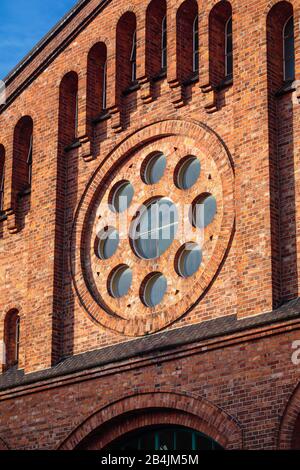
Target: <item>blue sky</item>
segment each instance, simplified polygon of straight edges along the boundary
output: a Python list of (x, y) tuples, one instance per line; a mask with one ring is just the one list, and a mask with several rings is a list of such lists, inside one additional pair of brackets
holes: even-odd
[(77, 0), (0, 0), (0, 79), (3, 79), (14, 67), (35, 45), (77, 2)]

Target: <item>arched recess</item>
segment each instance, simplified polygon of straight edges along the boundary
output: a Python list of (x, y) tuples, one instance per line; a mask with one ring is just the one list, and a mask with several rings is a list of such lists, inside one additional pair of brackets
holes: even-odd
[(226, 79), (232, 78), (232, 74), (228, 73), (226, 63), (227, 56), (226, 51), (226, 43), (227, 41), (226, 34), (229, 22), (232, 16), (232, 7), (229, 1), (219, 1), (212, 9), (209, 15), (209, 70), (210, 82), (212, 86), (218, 86)]
[(17, 366), (19, 362), (19, 355), (20, 333), (20, 317), (18, 309), (13, 309), (8, 311), (4, 319), (4, 337), (5, 357), (4, 370), (8, 370), (12, 367)]
[(65, 320), (68, 325), (72, 325), (68, 332), (68, 337), (71, 345), (73, 342), (73, 321), (72, 317), (74, 305), (70, 281), (66, 268), (67, 264), (67, 258), (68, 240), (77, 198), (78, 184), (78, 148), (76, 148), (76, 141), (78, 118), (78, 76), (76, 72), (70, 70), (62, 79), (59, 90), (58, 142), (56, 185), (55, 231), (54, 272), (53, 301), (53, 320), (52, 355), (52, 363), (55, 364), (60, 358), (63, 352), (64, 345), (62, 339)]
[(0, 217), (2, 212), (4, 208), (4, 187), (5, 167), (5, 149), (3, 145), (1, 143), (0, 146)]
[(243, 448), (242, 431), (236, 420), (207, 400), (194, 396), (168, 392), (152, 392), (122, 398), (103, 408), (91, 416), (69, 435), (67, 439), (59, 446), (59, 450), (72, 450), (78, 448), (103, 448), (122, 435), (135, 429), (152, 424), (173, 424), (182, 425), (199, 431), (213, 439), (223, 447), (229, 449), (239, 449)]
[(295, 449), (300, 450), (300, 383), (299, 383), (290, 398), (285, 409), (281, 422), (279, 431), (278, 442), (278, 449)]
[(195, 20), (198, 15), (198, 4), (196, 0), (185, 0), (180, 6), (177, 12), (176, 23), (176, 36), (177, 50), (176, 54), (177, 68), (177, 78), (181, 83), (191, 78), (195, 74), (194, 65), (194, 24)]
[(18, 122), (14, 130), (13, 147), (13, 155), (11, 193), (11, 207), (16, 215), (16, 226), (21, 230), (25, 224), (25, 218), (30, 210), (31, 199), (30, 195), (31, 191), (34, 145), (33, 138), (33, 119), (29, 116), (23, 116)]
[(163, 22), (166, 17), (166, 0), (152, 0), (148, 6), (146, 14), (146, 74), (149, 79), (157, 76), (164, 71), (164, 67), (163, 50), (166, 37), (163, 37), (164, 33), (164, 27)]
[(276, 303), (286, 302), (298, 296), (297, 228), (296, 189), (295, 175), (296, 173), (294, 149), (294, 126), (292, 94), (283, 92), (287, 85), (284, 79), (283, 33), (286, 23), (293, 15), (293, 7), (291, 3), (286, 1), (281, 1), (272, 6), (267, 16), (266, 26), (267, 48), (268, 115), (269, 129), (270, 180), (272, 227), (272, 238), (273, 254), (272, 258), (273, 274), (273, 295)]
[(124, 92), (134, 83), (133, 64), (133, 52), (134, 38), (136, 33), (137, 23), (135, 14), (132, 12), (127, 12), (122, 15), (117, 24), (116, 39), (116, 84), (115, 82), (116, 90), (116, 104), (121, 105), (122, 93)]
[(106, 72), (107, 50), (105, 43), (101, 42), (97, 42), (90, 50), (88, 55), (87, 66), (87, 125), (88, 133), (91, 134), (92, 126), (92, 120), (98, 117), (106, 108), (107, 75)]

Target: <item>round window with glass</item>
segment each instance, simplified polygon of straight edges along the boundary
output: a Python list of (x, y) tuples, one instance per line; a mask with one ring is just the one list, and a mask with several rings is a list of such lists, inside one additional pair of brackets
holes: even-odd
[[(183, 314), (197, 301), (209, 284), (225, 252), (225, 248), (218, 250), (224, 215), (223, 182), (215, 160), (206, 153), (206, 144), (200, 145), (192, 139), (186, 140), (178, 135), (175, 139), (169, 136), (146, 145), (135, 151), (125, 160), (104, 180), (94, 204), (90, 261), (86, 263), (86, 271), (92, 278), (90, 289), (101, 308), (111, 315), (133, 323), (136, 335), (152, 329), (152, 325), (156, 322), (156, 329), (170, 323)], [(228, 233), (220, 241), (224, 244), (224, 239), (229, 237)]]

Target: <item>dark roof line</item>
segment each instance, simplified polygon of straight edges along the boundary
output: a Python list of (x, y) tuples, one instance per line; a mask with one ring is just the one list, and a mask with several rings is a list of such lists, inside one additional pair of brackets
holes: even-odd
[(54, 27), (34, 46), (31, 50), (11, 71), (4, 79), (5, 84), (10, 83), (19, 72), (25, 68), (27, 64), (31, 61), (33, 57), (37, 55), (44, 46), (66, 25), (90, 0), (79, 0), (63, 17), (62, 19), (58, 21)]
[(123, 361), (144, 357), (150, 354), (158, 354), (164, 351), (171, 351), (178, 347), (197, 343), (201, 341), (230, 335), (272, 325), (281, 322), (291, 321), (300, 318), (300, 297), (287, 303), (275, 310), (255, 316), (238, 319), (235, 314), (210, 320), (201, 323), (165, 331), (114, 345), (68, 357), (63, 360), (55, 366), (49, 369), (27, 374), (22, 370), (11, 369), (0, 376), (0, 392), (17, 387), (24, 386), (38, 382), (78, 373), (111, 364), (117, 365)]

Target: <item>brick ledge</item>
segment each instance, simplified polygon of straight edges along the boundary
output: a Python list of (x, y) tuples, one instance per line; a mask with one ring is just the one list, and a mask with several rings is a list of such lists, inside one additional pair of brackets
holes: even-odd
[(224, 342), (228, 336), (245, 332), (250, 334), (252, 330), (263, 327), (274, 326), (279, 323), (300, 319), (300, 298), (297, 298), (270, 312), (255, 316), (239, 319), (234, 315), (226, 316), (196, 324), (162, 332), (88, 352), (68, 357), (63, 360), (55, 366), (49, 369), (27, 374), (22, 370), (12, 370), (0, 375), (0, 392), (3, 392), (37, 383), (70, 375), (109, 365), (117, 366), (117, 364), (130, 359), (141, 359), (148, 354), (169, 351), (178, 347), (191, 345), (201, 341), (219, 338)]

